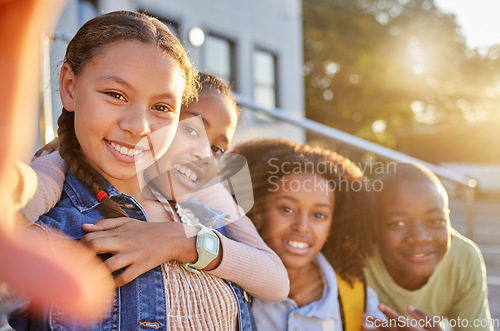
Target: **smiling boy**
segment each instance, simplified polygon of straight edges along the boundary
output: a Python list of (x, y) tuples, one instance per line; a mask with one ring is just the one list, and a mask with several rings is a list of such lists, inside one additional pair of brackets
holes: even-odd
[(401, 314), (407, 315), (406, 306), (411, 305), (431, 316), (446, 317), (454, 329), (494, 330), (490, 323), (490, 314), (487, 296), (486, 270), (482, 256), (478, 248), (473, 242), (459, 234), (450, 224), (447, 193), (438, 178), (427, 169), (418, 165), (406, 163), (398, 163), (384, 174), (376, 177), (383, 182), (383, 189), (376, 194), (379, 206), (378, 233), (378, 248), (374, 256), (368, 261), (365, 274), (369, 286), (377, 292), (381, 303), (387, 304)]

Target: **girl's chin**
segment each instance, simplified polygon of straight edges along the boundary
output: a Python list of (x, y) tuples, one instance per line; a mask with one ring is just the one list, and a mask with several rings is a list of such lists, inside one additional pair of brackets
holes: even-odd
[(303, 257), (286, 254), (286, 256), (282, 254), (283, 255), (279, 255), (280, 259), (282, 260), (285, 267), (288, 270), (302, 269), (306, 267), (307, 267), (313, 263), (314, 258), (303, 256), (301, 256)]

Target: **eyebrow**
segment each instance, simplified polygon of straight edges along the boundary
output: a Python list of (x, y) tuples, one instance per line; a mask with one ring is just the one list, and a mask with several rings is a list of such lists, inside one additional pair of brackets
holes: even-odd
[[(128, 82), (122, 78), (117, 76), (111, 75), (107, 76), (102, 77), (103, 80), (113, 81), (121, 85), (126, 88), (131, 89), (133, 89), (133, 86)], [(160, 99), (175, 99), (175, 98), (174, 94), (170, 93), (163, 93), (156, 95), (155, 98)]]
[[(285, 199), (289, 199), (295, 201), (299, 201), (299, 199), (289, 196), (280, 196), (275, 199), (276, 202), (276, 200)], [(315, 206), (331, 208), (333, 207), (330, 204), (326, 203), (316, 203)]]
[(125, 80), (119, 77), (111, 75), (112, 76), (105, 76), (101, 78), (105, 80), (110, 80), (115, 82), (127, 88), (132, 88), (132, 85)]
[(445, 211), (441, 208), (435, 207), (437, 208), (433, 208), (426, 211), (426, 213), (432, 213), (439, 212), (443, 212)]
[[(195, 116), (200, 116), (205, 126), (205, 127), (209, 128), (211, 127), (209, 122), (200, 114), (199, 113), (188, 110), (183, 112), (186, 114), (188, 114), (194, 117)], [(228, 146), (230, 142), (227, 136), (225, 135), (220, 135), (220, 139), (222, 139), (224, 143), (226, 143)], [(181, 111), (182, 113), (182, 110)]]
[(185, 111), (180, 110), (185, 114), (188, 114), (192, 116), (190, 117), (200, 116), (203, 121), (203, 124), (206, 126), (210, 127), (210, 123), (200, 114), (191, 110), (183, 110)]
[(190, 114), (192, 117), (199, 116), (201, 117), (203, 122), (206, 127), (210, 127), (210, 125), (208, 121), (200, 114), (192, 111), (186, 110), (188, 111), (184, 111), (185, 114)]
[[(438, 207), (434, 208), (433, 208), (426, 211), (425, 213), (428, 214), (439, 212), (439, 213), (444, 211), (440, 208), (436, 208)], [(389, 215), (406, 215), (407, 213), (403, 211), (393, 211), (389, 212)]]

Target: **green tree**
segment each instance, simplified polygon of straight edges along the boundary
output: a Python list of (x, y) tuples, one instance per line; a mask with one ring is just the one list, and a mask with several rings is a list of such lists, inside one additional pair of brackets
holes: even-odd
[[(425, 151), (401, 145), (412, 135), (443, 133), (460, 138), (478, 123), (491, 121), (499, 123), (496, 107), (500, 100), (500, 47), (493, 47), (486, 56), (468, 48), (453, 15), (444, 14), (437, 8), (432, 0), (303, 0), (306, 112), (308, 117), (364, 138), (426, 158)], [(452, 160), (454, 156), (445, 154), (452, 149), (441, 146), (445, 153), (436, 153), (446, 160)], [(469, 128), (461, 133), (449, 129), (462, 126)]]

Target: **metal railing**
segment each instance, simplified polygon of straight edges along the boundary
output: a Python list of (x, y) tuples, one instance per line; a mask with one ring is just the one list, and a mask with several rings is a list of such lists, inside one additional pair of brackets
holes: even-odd
[(454, 172), (450, 170), (391, 149), (366, 140), (320, 123), (306, 118), (297, 118), (279, 109), (270, 109), (260, 106), (250, 99), (235, 93), (235, 96), (239, 105), (250, 110), (262, 113), (272, 118), (315, 133), (316, 134), (333, 140), (354, 148), (374, 154), (386, 160), (398, 162), (412, 162), (420, 164), (428, 168), (441, 178), (448, 180), (459, 185), (465, 189), (466, 213), (466, 234), (472, 241), (474, 236), (474, 216), (475, 190), (477, 186), (477, 181), (470, 177)]

